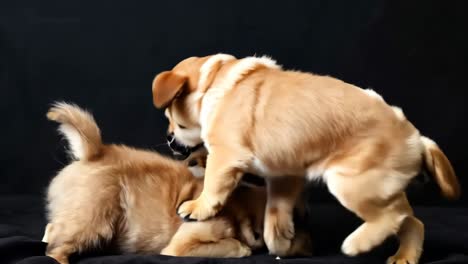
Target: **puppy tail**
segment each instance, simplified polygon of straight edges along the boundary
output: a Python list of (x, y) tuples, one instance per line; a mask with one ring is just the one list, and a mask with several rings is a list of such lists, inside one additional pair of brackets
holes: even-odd
[(92, 115), (88, 112), (73, 104), (69, 104), (64, 102), (57, 102), (52, 105), (47, 114), (47, 119), (60, 123), (59, 131), (68, 141), (70, 148), (70, 155), (76, 160), (89, 160), (99, 155), (102, 149), (102, 143), (100, 131)]
[(421, 136), (421, 140), (424, 146), (423, 154), (425, 163), (427, 168), (434, 178), (441, 189), (443, 196), (449, 199), (458, 199), (461, 194), (461, 189), (456, 175), (452, 166), (450, 162), (446, 156), (434, 141), (426, 137)]

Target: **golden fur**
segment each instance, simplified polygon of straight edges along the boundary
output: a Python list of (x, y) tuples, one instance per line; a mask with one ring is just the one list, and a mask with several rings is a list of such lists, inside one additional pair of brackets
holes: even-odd
[[(179, 63), (171, 70), (157, 75), (153, 83), (153, 98), (156, 108), (167, 107), (166, 114), (171, 122), (169, 128), (179, 143), (191, 146), (203, 142), (208, 151), (207, 164), (203, 191), (197, 199), (183, 203), (177, 211), (181, 216), (199, 220), (207, 219), (215, 215), (223, 206), (245, 171), (266, 177), (268, 189), (268, 198), (265, 221), (264, 237), (267, 246), (272, 254), (284, 255), (290, 246), (294, 233), (291, 211), (303, 185), (297, 178), (324, 181), (333, 195), (347, 208), (366, 221), (343, 241), (342, 252), (351, 256), (368, 251), (392, 234), (397, 234), (400, 240), (400, 250), (388, 261), (392, 263), (417, 263), (421, 254), (423, 238), (423, 224), (415, 217), (404, 193), (405, 188), (411, 179), (419, 172), (424, 161), (438, 182), (444, 195), (450, 198), (457, 198), (461, 191), (450, 163), (438, 146), (433, 142), (421, 136), (418, 131), (405, 117), (401, 109), (388, 105), (380, 95), (370, 90), (364, 90), (335, 78), (294, 71), (284, 70), (268, 57), (237, 59), (229, 55), (219, 54), (205, 57), (192, 57)], [(290, 181), (277, 180), (279, 176), (289, 176)]]
[[(48, 244), (46, 254), (54, 258), (61, 263), (68, 263), (69, 254), (97, 247), (101, 244), (113, 244), (124, 253), (136, 253), (161, 254), (177, 256), (232, 257), (241, 257), (250, 255), (252, 250), (263, 246), (262, 232), (266, 197), (265, 189), (260, 187), (241, 187), (237, 189), (228, 204), (217, 217), (205, 222), (183, 222), (176, 213), (176, 208), (184, 201), (197, 197), (202, 189), (203, 179), (194, 177), (185, 165), (179, 162), (163, 157), (155, 152), (140, 150), (121, 145), (106, 145), (102, 143), (99, 129), (89, 113), (75, 106), (58, 102), (47, 114), (48, 118), (61, 124), (59, 129), (70, 143), (71, 155), (76, 159), (57, 174), (49, 186), (47, 198), (48, 218), (44, 239)], [(308, 248), (308, 241), (305, 235), (295, 241), (296, 248), (290, 250), (289, 254), (304, 254)]]

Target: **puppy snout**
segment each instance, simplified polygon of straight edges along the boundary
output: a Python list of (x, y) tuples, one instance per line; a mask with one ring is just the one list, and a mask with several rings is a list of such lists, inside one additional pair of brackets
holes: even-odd
[(190, 148), (187, 146), (178, 142), (173, 133), (169, 134), (168, 134), (166, 139), (169, 146), (175, 154), (177, 154), (184, 157), (184, 158), (190, 155)]
[(166, 138), (168, 143), (171, 144), (174, 140), (174, 135), (175, 134), (172, 133), (168, 134)]

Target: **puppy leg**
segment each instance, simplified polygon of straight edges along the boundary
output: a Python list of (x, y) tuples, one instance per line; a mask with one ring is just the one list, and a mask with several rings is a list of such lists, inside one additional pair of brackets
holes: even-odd
[(405, 195), (402, 190), (405, 185), (405, 180), (394, 176), (384, 174), (389, 170), (377, 170), (375, 169), (362, 172), (358, 174), (350, 174), (354, 170), (341, 168), (341, 170), (349, 173), (344, 175), (338, 173), (334, 170), (326, 172), (325, 176), (329, 190), (339, 200), (341, 204), (364, 220), (364, 223), (345, 239), (342, 245), (342, 251), (347, 255), (354, 256), (361, 253), (367, 252), (384, 241), (388, 236), (396, 234), (399, 229), (402, 222), (408, 215), (412, 215), (412, 210), (407, 203)]
[[(91, 247), (97, 247), (101, 242), (110, 241), (113, 235), (113, 225), (116, 214), (109, 213), (105, 212), (101, 215), (94, 215), (90, 212), (86, 215), (83, 211), (74, 211), (70, 214), (53, 218), (46, 231), (48, 245), (46, 249), (46, 255), (51, 257), (63, 264), (68, 262), (68, 258), (71, 254), (85, 250)], [(96, 206), (103, 203), (98, 203)]]
[(244, 242), (252, 249), (258, 249), (264, 246), (264, 241), (262, 236), (260, 232), (255, 231), (253, 226), (252, 225), (248, 216), (243, 216), (242, 219), (238, 219), (239, 223), (239, 230), (240, 240)]
[(63, 243), (58, 246), (49, 247), (47, 248), (46, 255), (53, 258), (61, 264), (67, 264), (69, 263), (68, 258), (71, 254), (77, 251), (77, 246), (72, 243)]
[(46, 250), (46, 255), (53, 258), (62, 264), (68, 264), (68, 256), (77, 251), (79, 246), (72, 242), (73, 241), (66, 236), (71, 233), (65, 230), (62, 224), (58, 223), (48, 223), (45, 232), (44, 236), (43, 241), (48, 243)]
[(237, 185), (243, 174), (243, 172), (239, 169), (242, 165), (243, 158), (238, 156), (237, 151), (221, 146), (213, 146), (210, 154), (208, 155), (206, 171), (203, 190), (199, 197), (195, 200), (185, 202), (179, 206), (178, 213), (181, 217), (188, 218), (194, 220), (204, 220), (213, 216), (224, 206), (225, 202)]
[(164, 255), (179, 256), (217, 257), (242, 257), (251, 255), (251, 249), (247, 246), (238, 240), (233, 238), (234, 234), (234, 231), (231, 225), (226, 221), (219, 219), (215, 219), (204, 222), (189, 222), (181, 225), (169, 243), (160, 253)]
[(264, 235), (264, 239), (270, 254), (281, 256), (285, 256), (291, 246), (291, 241), (294, 237), (293, 210), (297, 200), (300, 195), (304, 185), (305, 179), (301, 177), (294, 177), (273, 178), (267, 179), (268, 200), (265, 214)]
[(53, 223), (49, 233), (47, 249), (46, 250), (46, 256), (49, 256), (55, 259), (61, 264), (68, 263), (68, 258), (71, 254), (85, 250), (91, 247), (97, 247), (100, 242), (111, 240), (112, 234), (111, 227), (109, 226), (104, 229), (102, 227), (95, 225), (91, 225), (91, 223), (79, 223), (71, 221), (66, 224)]
[(403, 193), (385, 206), (379, 205), (372, 201), (360, 202), (351, 206), (348, 204), (347, 208), (352, 208), (353, 211), (365, 221), (362, 225), (345, 239), (342, 245), (342, 251), (346, 254), (352, 256), (369, 251), (374, 247), (380, 244), (389, 236), (395, 234), (399, 229), (403, 219), (412, 214), (411, 209), (406, 207)]
[(424, 226), (422, 222), (413, 216), (408, 216), (404, 221), (397, 235), (400, 242), (399, 248), (396, 254), (388, 259), (387, 262), (389, 264), (414, 264), (418, 263), (420, 257), (422, 252), (422, 248), (424, 239)]
[[(160, 253), (164, 255), (179, 256), (206, 257), (214, 257), (223, 258), (228, 257), (237, 258), (249, 256), (251, 255), (251, 250), (249, 247), (238, 240), (233, 238), (224, 238), (226, 239), (221, 239), (215, 242), (204, 242), (197, 240), (189, 240), (183, 245), (178, 245), (185, 250), (181, 250), (177, 247), (171, 246), (173, 247), (166, 248)], [(172, 251), (172, 249), (176, 249), (176, 251)]]

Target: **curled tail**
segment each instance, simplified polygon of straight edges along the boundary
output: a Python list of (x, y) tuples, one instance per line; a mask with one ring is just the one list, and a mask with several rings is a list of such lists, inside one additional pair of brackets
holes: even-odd
[(75, 105), (62, 102), (56, 102), (49, 110), (46, 117), (50, 120), (60, 123), (59, 132), (68, 140), (70, 148), (71, 157), (77, 160), (89, 160), (100, 154), (102, 147), (102, 143), (100, 131), (92, 115), (88, 112)]
[(452, 166), (449, 160), (435, 142), (427, 137), (421, 136), (421, 140), (424, 146), (423, 154), (425, 163), (429, 171), (433, 176), (441, 189), (442, 193), (446, 198), (451, 199), (456, 199), (460, 197), (461, 191), (459, 183)]

